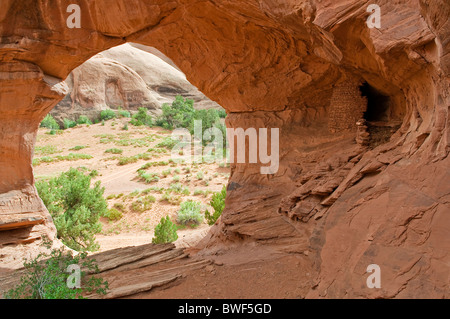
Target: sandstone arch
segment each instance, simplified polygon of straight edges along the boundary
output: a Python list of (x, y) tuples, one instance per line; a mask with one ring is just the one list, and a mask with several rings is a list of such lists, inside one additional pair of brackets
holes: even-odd
[[(216, 249), (225, 242), (247, 240), (281, 250), (305, 254), (318, 273), (316, 283), (308, 296), (364, 296), (393, 297), (418, 296), (417, 286), (424, 289), (432, 296), (448, 296), (449, 252), (448, 240), (449, 220), (449, 82), (450, 56), (449, 27), (450, 5), (444, 0), (381, 1), (382, 29), (367, 29), (365, 0), (236, 1), (218, 2), (212, 1), (115, 0), (77, 1), (82, 9), (82, 29), (68, 29), (66, 24), (68, 0), (10, 1), (0, 3), (0, 215), (2, 240), (5, 244), (13, 235), (26, 242), (41, 233), (54, 233), (46, 211), (35, 191), (31, 160), (37, 127), (44, 116), (67, 92), (63, 81), (70, 71), (97, 53), (116, 45), (130, 41), (155, 47), (172, 59), (194, 85), (229, 111), (228, 125), (235, 127), (277, 127), (281, 129), (280, 154), (280, 171), (274, 176), (260, 176), (257, 165), (233, 165), (227, 207), (221, 221), (203, 242), (203, 254)], [(366, 82), (390, 99), (391, 114), (401, 119), (401, 127), (388, 142), (373, 149), (361, 148), (354, 143), (356, 127), (332, 133), (327, 129), (330, 104), (336, 86), (352, 78)], [(384, 290), (367, 292), (353, 278), (375, 259), (385, 269), (389, 284)], [(24, 225), (35, 225), (25, 239), (10, 230)]]

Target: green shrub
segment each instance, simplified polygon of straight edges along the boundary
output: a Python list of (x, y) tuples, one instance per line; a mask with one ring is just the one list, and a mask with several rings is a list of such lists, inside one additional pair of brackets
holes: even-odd
[(41, 164), (42, 163), (49, 163), (63, 161), (73, 161), (85, 159), (91, 159), (92, 157), (91, 155), (83, 154), (78, 154), (70, 153), (67, 155), (58, 155), (54, 157), (46, 156), (45, 156), (41, 158), (37, 158), (33, 159), (32, 164), (33, 166), (37, 166)]
[(224, 109), (220, 109), (219, 111), (218, 109), (218, 114), (220, 118), (226, 118), (227, 114), (225, 110)]
[(63, 121), (64, 129), (67, 129), (75, 127), (77, 124), (77, 122), (67, 119), (64, 119)]
[(165, 137), (161, 142), (156, 145), (156, 147), (161, 148), (165, 148), (169, 150), (171, 150), (176, 144), (177, 146), (178, 141), (175, 140), (170, 137)]
[(121, 110), (120, 106), (117, 112), (117, 116), (120, 118), (130, 118), (131, 116), (130, 112), (122, 109)]
[(218, 111), (214, 109), (210, 109), (206, 110), (202, 109), (204, 110), (196, 110), (194, 114), (194, 116), (192, 120), (189, 124), (189, 128), (191, 132), (191, 134), (194, 134), (194, 120), (198, 120), (202, 121), (202, 133), (207, 129), (213, 127), (220, 119)]
[(99, 176), (99, 174), (98, 170), (94, 170), (96, 169), (92, 170), (89, 174), (89, 175), (91, 178), (95, 178), (95, 177)]
[(145, 170), (140, 169), (138, 172), (139, 177), (147, 183), (158, 182), (160, 179), (158, 175), (158, 173), (151, 173), (145, 171)]
[(116, 118), (116, 114), (113, 110), (109, 109), (105, 110), (102, 110), (100, 114), (100, 117), (102, 121), (106, 121), (111, 119)]
[(211, 199), (210, 204), (213, 209), (214, 209), (214, 213), (210, 214), (208, 210), (205, 211), (205, 217), (209, 225), (213, 225), (215, 223), (222, 213), (225, 207), (226, 190), (226, 186), (224, 185), (221, 191), (219, 192), (214, 193)]
[(117, 209), (116, 208), (112, 208), (108, 210), (107, 217), (110, 221), (114, 221), (119, 220), (123, 217), (123, 213)]
[(114, 205), (114, 209), (115, 208), (123, 212), (125, 211), (125, 206), (121, 203), (115, 203)]
[(172, 205), (178, 205), (180, 204), (182, 200), (181, 196), (179, 196), (171, 195), (171, 191), (169, 190), (165, 190), (163, 195), (161, 197), (160, 201), (164, 202), (165, 201)]
[(153, 120), (151, 115), (147, 114), (148, 110), (147, 108), (141, 107), (140, 107), (137, 113), (133, 115), (131, 120), (130, 123), (131, 124), (135, 126), (147, 126), (152, 127), (153, 125)]
[(136, 163), (137, 161), (142, 159), (147, 160), (151, 158), (150, 154), (146, 153), (141, 153), (143, 154), (138, 154), (133, 156), (127, 157), (123, 157), (119, 158), (118, 166), (119, 165), (124, 165), (132, 163)]
[(169, 216), (164, 217), (166, 218), (161, 218), (160, 223), (156, 226), (155, 230), (154, 237), (152, 240), (153, 245), (154, 244), (159, 244), (170, 243), (175, 241), (178, 239), (177, 230), (177, 226), (173, 223), (170, 221)]
[(195, 226), (200, 224), (203, 220), (203, 216), (201, 214), (201, 204), (200, 202), (192, 201), (186, 201), (182, 203), (181, 202), (180, 209), (177, 214), (177, 222), (182, 225), (191, 225)]
[(76, 169), (72, 168), (67, 172), (63, 173), (59, 176), (46, 181), (37, 181), (36, 187), (40, 196), (53, 218), (57, 231), (57, 235), (66, 246), (78, 251), (94, 251), (99, 247), (95, 240), (95, 234), (101, 232), (101, 225), (99, 221), (99, 216), (106, 216), (107, 212), (107, 205), (106, 201), (103, 197), (104, 189), (100, 187), (100, 182), (96, 182), (91, 189), (91, 177), (82, 173)]
[(121, 149), (116, 148), (113, 148), (105, 150), (105, 153), (118, 154), (122, 154), (123, 152), (123, 150)]
[(179, 183), (173, 183), (169, 186), (168, 191), (169, 191), (176, 194), (185, 195), (187, 196), (190, 195), (190, 192), (188, 187), (186, 186), (184, 186)]
[(122, 127), (122, 130), (124, 130), (128, 131), (129, 127), (128, 129), (128, 123), (124, 123), (126, 124)]
[(170, 169), (166, 169), (168, 170), (163, 170), (161, 173), (161, 175), (164, 177), (168, 177), (166, 176), (170, 175), (172, 170)]
[(167, 161), (161, 161), (157, 162), (151, 162), (147, 163), (140, 168), (141, 169), (145, 170), (145, 169), (156, 166), (165, 166), (169, 165), (169, 162)]
[[(162, 105), (162, 110), (163, 114), (157, 119), (156, 124), (157, 125), (167, 129), (182, 128), (188, 128), (191, 134), (194, 134), (194, 121), (197, 120), (201, 121), (202, 125), (202, 133), (205, 133), (206, 130), (214, 127), (220, 130), (223, 138), (221, 142), (225, 149), (226, 143), (226, 128), (219, 119), (226, 117), (226, 113), (223, 109), (219, 111), (214, 109), (202, 110), (195, 110), (193, 106), (193, 100), (185, 99), (181, 96), (176, 96), (171, 106), (166, 103)], [(215, 142), (214, 140), (210, 141), (206, 140), (202, 141), (204, 146), (211, 142)]]
[(60, 128), (59, 124), (56, 121), (50, 114), (47, 114), (41, 123), (40, 126), (43, 127), (53, 130), (59, 130)]
[(69, 150), (76, 151), (86, 148), (88, 147), (86, 146), (76, 146), (74, 147), (69, 149)]
[[(87, 280), (86, 275), (86, 269), (90, 273), (97, 273), (99, 270), (93, 258), (87, 258), (87, 253), (81, 253), (74, 257), (70, 251), (65, 251), (64, 248), (50, 250), (50, 253), (40, 253), (33, 259), (24, 261), (25, 274), (20, 279), (20, 284), (7, 292), (3, 297), (7, 299), (84, 299), (83, 292), (94, 292), (98, 294), (105, 295), (108, 289), (108, 282), (100, 278), (91, 277)], [(78, 265), (82, 270), (80, 273), (80, 288), (69, 288), (68, 281), (71, 274), (68, 270), (70, 265)], [(46, 249), (51, 249), (51, 241), (45, 240), (44, 245)]]
[(147, 194), (151, 192), (154, 192), (162, 194), (164, 192), (164, 188), (162, 187), (153, 186), (153, 187), (148, 188), (142, 191), (143, 194)]
[(195, 189), (194, 192), (193, 196), (194, 194), (194, 196), (203, 195), (204, 193), (204, 191), (200, 189)]
[(82, 124), (87, 124), (91, 125), (92, 123), (88, 117), (83, 115), (81, 115), (77, 121), (76, 123), (81, 125)]
[(194, 116), (195, 111), (193, 105), (194, 101), (190, 99), (185, 99), (181, 96), (177, 95), (171, 106), (165, 102), (162, 106), (162, 114), (157, 120), (157, 125), (167, 129), (181, 128), (182, 127), (187, 128), (191, 122)]
[(204, 174), (203, 171), (199, 171), (198, 173), (197, 171), (196, 177), (198, 180), (202, 180), (204, 178)]
[(141, 213), (150, 209), (152, 205), (156, 200), (156, 198), (155, 197), (151, 195), (144, 196), (146, 197), (136, 199), (133, 203), (132, 202), (131, 208), (134, 212), (138, 212)]
[(34, 151), (35, 155), (51, 155), (56, 153), (60, 153), (61, 151), (58, 150), (56, 146), (52, 145), (46, 145), (44, 146), (36, 146)]

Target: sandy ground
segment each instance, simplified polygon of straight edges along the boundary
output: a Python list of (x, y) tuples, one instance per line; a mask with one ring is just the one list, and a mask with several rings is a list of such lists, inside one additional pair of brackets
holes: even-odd
[[(208, 205), (213, 192), (220, 191), (229, 178), (229, 168), (223, 166), (216, 163), (210, 164), (171, 164), (151, 167), (146, 171), (158, 174), (161, 180), (147, 184), (139, 178), (137, 170), (149, 162), (169, 161), (171, 157), (170, 152), (162, 153), (151, 152), (152, 158), (124, 165), (118, 165), (119, 157), (128, 157), (145, 153), (150, 149), (162, 149), (154, 147), (166, 137), (170, 136), (171, 132), (157, 127), (153, 128), (128, 126), (128, 130), (122, 130), (128, 119), (117, 119), (105, 122), (104, 127), (100, 124), (90, 125), (81, 125), (64, 131), (60, 134), (48, 135), (49, 129), (40, 128), (38, 134), (34, 159), (41, 159), (45, 157), (54, 158), (59, 155), (78, 154), (87, 154), (93, 158), (73, 161), (66, 160), (49, 163), (43, 163), (34, 166), (34, 173), (37, 180), (45, 179), (56, 176), (72, 167), (77, 168), (84, 167), (88, 171), (97, 170), (99, 175), (93, 179), (92, 183), (99, 181), (105, 189), (104, 194), (110, 208), (116, 205), (123, 208), (123, 217), (117, 221), (110, 221), (106, 218), (101, 218), (103, 228), (101, 233), (97, 235), (97, 240), (100, 245), (100, 251), (126, 246), (143, 244), (151, 242), (155, 227), (162, 217), (169, 215), (172, 221), (176, 221), (176, 214), (179, 208), (179, 202), (191, 199), (201, 202), (204, 209), (212, 210)], [(144, 195), (135, 193), (154, 187), (168, 189), (172, 183), (178, 183), (189, 189), (190, 195), (172, 195), (177, 200), (171, 204), (161, 199), (163, 195), (157, 191), (150, 191), (144, 194), (153, 196), (156, 200), (147, 211), (135, 212), (131, 207), (132, 203)], [(200, 226), (193, 228), (187, 227), (178, 231), (179, 238), (176, 243), (178, 247), (188, 247), (195, 244), (205, 235), (209, 227), (204, 221)], [(116, 148), (122, 150), (122, 154), (105, 153), (105, 150)], [(194, 190), (209, 191), (208, 195), (194, 195)], [(80, 150), (75, 150), (75, 146), (83, 146)], [(171, 174), (167, 174), (167, 170), (171, 170)], [(166, 171), (167, 176), (162, 175)], [(197, 175), (203, 175), (201, 179)]]

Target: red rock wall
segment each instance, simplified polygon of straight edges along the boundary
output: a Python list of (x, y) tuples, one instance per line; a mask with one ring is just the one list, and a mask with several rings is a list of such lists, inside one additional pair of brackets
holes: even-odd
[[(31, 161), (36, 130), (41, 119), (64, 96), (61, 81), (76, 67), (98, 52), (128, 41), (154, 46), (173, 60), (200, 90), (227, 109), (230, 114), (227, 121), (231, 127), (274, 127), (280, 129), (280, 168), (276, 175), (261, 175), (257, 164), (233, 164), (225, 210), (219, 223), (203, 242), (203, 253), (249, 242), (280, 250), (304, 254), (315, 271), (309, 297), (448, 297), (450, 208), (449, 132), (450, 6), (446, 0), (377, 1), (381, 7), (381, 30), (366, 28), (367, 2), (360, 0), (225, 1), (221, 2), (116, 0), (79, 1), (82, 11), (82, 29), (68, 29), (65, 24), (68, 1), (26, 1), (1, 1), (0, 8), (0, 205), (0, 220), (4, 224), (15, 216), (27, 213), (45, 217), (46, 213), (34, 190)], [(370, 149), (355, 144), (355, 132), (329, 133), (328, 124), (336, 106), (333, 102), (333, 85), (349, 77), (362, 79), (391, 100), (391, 116), (402, 121), (401, 127), (386, 144)], [(383, 287), (369, 290), (361, 280), (367, 265), (377, 263), (382, 269)], [(41, 224), (51, 229), (51, 222)]]

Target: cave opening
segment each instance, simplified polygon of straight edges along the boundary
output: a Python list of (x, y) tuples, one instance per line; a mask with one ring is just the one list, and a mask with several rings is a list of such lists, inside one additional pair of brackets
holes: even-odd
[(367, 98), (367, 108), (364, 114), (364, 118), (369, 122), (387, 122), (389, 119), (390, 102), (390, 98), (384, 95), (377, 90), (366, 82), (364, 82), (360, 87), (361, 95)]
[(386, 143), (399, 127), (399, 126), (391, 120), (391, 107), (392, 102), (390, 97), (383, 94), (375, 88), (366, 82), (359, 86), (361, 96), (365, 97), (367, 102), (366, 109), (363, 116), (366, 122), (366, 129), (369, 137), (366, 139), (365, 144), (372, 148), (382, 144)]

